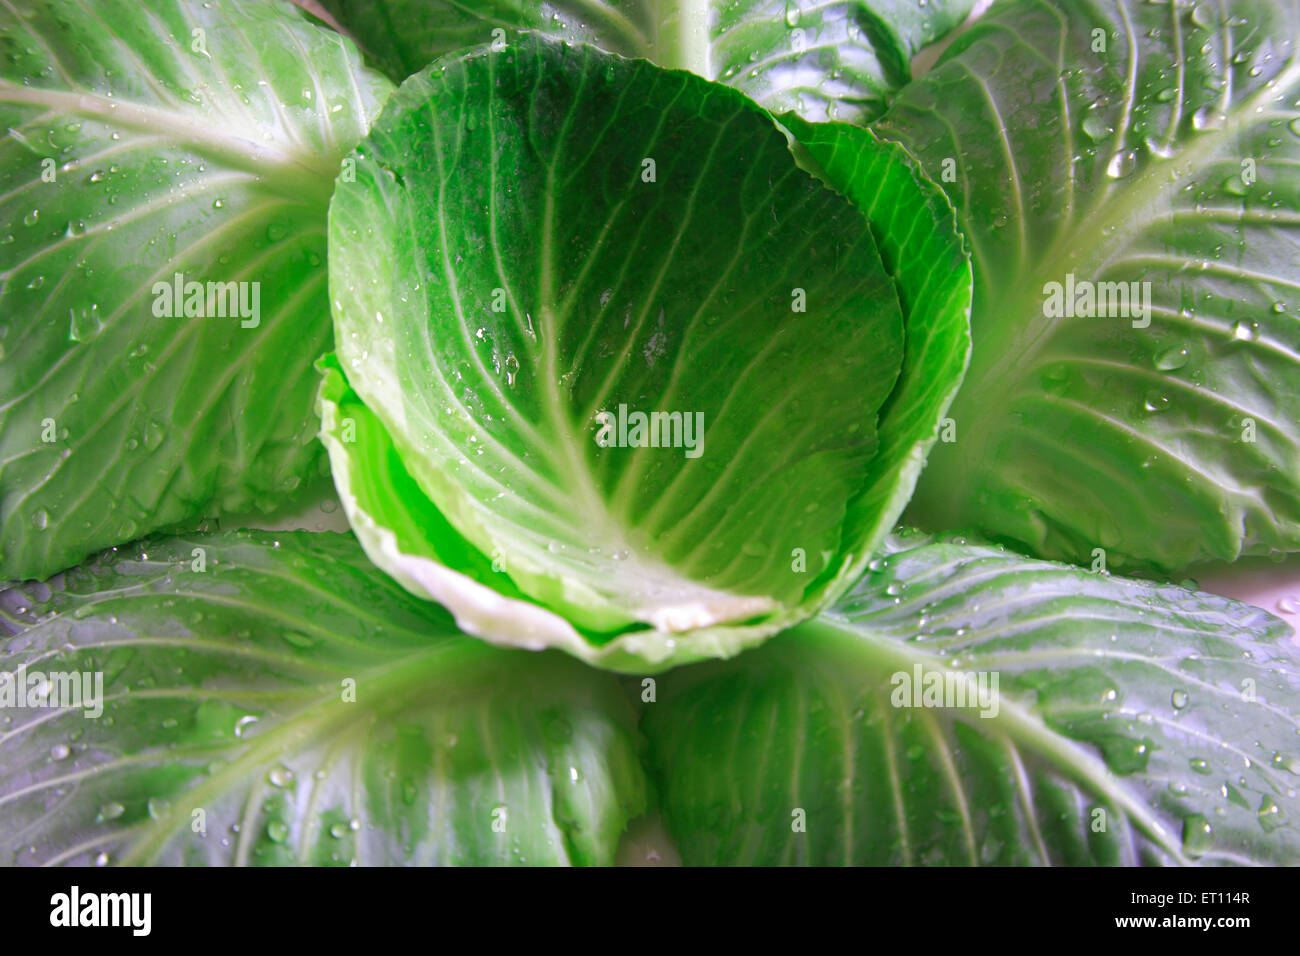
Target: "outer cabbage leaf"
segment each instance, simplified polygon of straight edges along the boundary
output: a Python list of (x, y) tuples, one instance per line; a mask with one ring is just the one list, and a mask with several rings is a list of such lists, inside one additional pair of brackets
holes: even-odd
[(871, 463), (868, 485), (855, 512), (871, 525), (866, 537), (876, 541), (892, 529), (910, 499), (932, 446), (950, 423), (945, 416), (960, 386), (970, 357), (970, 309), (973, 280), (969, 255), (956, 224), (955, 214), (940, 188), (920, 174), (915, 163), (898, 144), (881, 142), (871, 131), (841, 123), (808, 123), (788, 113), (779, 119), (796, 139), (795, 154), (802, 164), (853, 200), (867, 216), (887, 270), (894, 276), (905, 318), (905, 356), (897, 384), (881, 415), (879, 448)]
[[(216, 512), (271, 508), (324, 464), (315, 441), (313, 361), (330, 343), (324, 260), (327, 202), (343, 155), (359, 140), (392, 86), (363, 67), (353, 45), (286, 4), (239, 0), (214, 4), (178, 0), (51, 2), (0, 7), (0, 269), (0, 580), (47, 576), (100, 549), (160, 527)], [(203, 317), (163, 298), (155, 283), (174, 289), (177, 277), (202, 284)], [(209, 300), (208, 282), (245, 283), (220, 292)]]
[(565, 657), (504, 651), (457, 633), (442, 610), (412, 598), (374, 568), (349, 534), (244, 532), (145, 541), (139, 550), (115, 550), (48, 582), (0, 592), (0, 669), (38, 688), (37, 673), (57, 689), (60, 675), (101, 674), (103, 712), (94, 718), (65, 698), (6, 710), (0, 733), (0, 859), (13, 864), (150, 863), (168, 865), (610, 864), (627, 821), (645, 812), (647, 797), (632, 709), (615, 679)]
[[(772, 121), (738, 94), (682, 73), (534, 38), (502, 53), (479, 51), (440, 62), (406, 83), (360, 153), (356, 186), (340, 188), (331, 210), (332, 284), (340, 361), (329, 366), (321, 408), (337, 486), (354, 528), (374, 560), (412, 589), (447, 604), (466, 632), (517, 646), (559, 646), (601, 665), (630, 671), (733, 653), (814, 612), (859, 574), (871, 549), (898, 516), (943, 404), (910, 395), (893, 418), (895, 376), (904, 357), (898, 298), (860, 213), (799, 169)], [(600, 447), (594, 415), (618, 407), (703, 414), (706, 430), (698, 459), (681, 449)], [(945, 395), (960, 377), (966, 334), (963, 294), (916, 293), (926, 313), (908, 317), (908, 355), (948, 351), (951, 361), (924, 360)], [(933, 205), (900, 150), (885, 150), (876, 172), (882, 192), (912, 210), (916, 248), (944, 223), (959, 266), (935, 287), (970, 276), (947, 211)], [(442, 209), (483, 209), (479, 219), (441, 217)], [(656, 182), (639, 177), (643, 157), (657, 158)], [(481, 121), (461, 120), (446, 106), (454, 101)], [(792, 293), (812, 304), (809, 314), (792, 310)], [(892, 409), (876, 435), (876, 408)], [(444, 91), (430, 113), (430, 85)]]
[(735, 87), (775, 112), (793, 111), (810, 120), (837, 119), (861, 123), (879, 116), (891, 95), (911, 78), (910, 61), (918, 50), (960, 25), (974, 5), (974, 0), (833, 0), (743, 0), (734, 3), (717, 0), (436, 0), (323, 0), (323, 4), (398, 83), (440, 55), (493, 41), (512, 43), (518, 30), (537, 31), (572, 42), (586, 42), (627, 57), (643, 57), (667, 68), (682, 68)]
[[(908, 146), (956, 205), (977, 266), (971, 370), (952, 410), (957, 441), (938, 447), (921, 482), (910, 518), (931, 528), (975, 528), (1046, 556), (1091, 564), (1099, 547), (1113, 567), (1175, 569), (1193, 562), (1300, 549), (1300, 77), (1300, 16), (1294, 3), (1140, 4), (1094, 0), (1000, 4), (957, 41), (934, 70), (907, 88), (875, 130)], [(1090, 295), (1117, 298), (1102, 311), (1116, 317), (1061, 317), (1071, 281), (1083, 315)], [(1122, 308), (1136, 288), (1139, 308)]]
[[(983, 543), (900, 535), (868, 575), (833, 609), (732, 662), (699, 664), (664, 675), (642, 717), (665, 820), (687, 864), (985, 865), (1290, 864), (1300, 863), (1300, 799), (1300, 654), (1284, 623), (1253, 607), (1180, 587), (1119, 578), (1022, 557)], [(950, 682), (953, 691), (926, 696), (940, 682)]]

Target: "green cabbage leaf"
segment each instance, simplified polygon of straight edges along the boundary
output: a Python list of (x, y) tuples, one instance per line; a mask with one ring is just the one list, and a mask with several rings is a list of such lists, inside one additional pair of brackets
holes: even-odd
[[(918, 177), (902, 149), (869, 140), (874, 160), (830, 178), (843, 194), (803, 168), (773, 119), (735, 91), (688, 74), (531, 36), (499, 52), (487, 47), (441, 60), (403, 85), (357, 154), (356, 183), (341, 183), (330, 208), (330, 274), (338, 356), (323, 364), (322, 431), (348, 518), (373, 560), (413, 591), (447, 605), (464, 631), (510, 646), (558, 646), (600, 665), (637, 671), (704, 657), (729, 656), (816, 612), (854, 579), (902, 509), (966, 361), (970, 270), (943, 195)], [(854, 191), (875, 197), (875, 207), (845, 197)]]

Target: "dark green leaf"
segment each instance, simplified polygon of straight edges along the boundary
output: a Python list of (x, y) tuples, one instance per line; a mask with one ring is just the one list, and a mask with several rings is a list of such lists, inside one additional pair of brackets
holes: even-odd
[[(1091, 564), (1100, 548), (1112, 566), (1174, 569), (1194, 562), (1300, 549), (1300, 60), (1296, 52), (1300, 21), (1295, 3), (1249, 0), (1229, 4), (1129, 3), (1112, 0), (1001, 3), (956, 42), (936, 68), (908, 87), (875, 130), (908, 146), (955, 204), (975, 260), (974, 351), (969, 375), (953, 407), (957, 441), (937, 447), (918, 489), (910, 518), (933, 529), (974, 528), (1044, 556)], [(1071, 285), (1079, 300), (1073, 317), (1064, 309)]]
[[(310, 364), (330, 343), (324, 260), (327, 203), (343, 156), (362, 136), (392, 86), (363, 67), (353, 45), (285, 4), (251, 0), (154, 0), (46, 0), (0, 7), (0, 259), (0, 581), (50, 575), (100, 549), (200, 515), (271, 508), (322, 467), (312, 406), (316, 380)], [(169, 301), (179, 274), (182, 283), (204, 283), (200, 295)]]
[(12, 863), (313, 864), (609, 864), (627, 821), (645, 812), (646, 796), (631, 708), (613, 678), (561, 655), (500, 650), (457, 633), (442, 610), (411, 597), (371, 566), (350, 535), (248, 532), (148, 541), (138, 549), (111, 552), (50, 582), (0, 592), (0, 671), (23, 676), (22, 689), (43, 673), (59, 693), (59, 674), (103, 674), (102, 715), (72, 707), (0, 707), (0, 860)]
[(744, 0), (724, 3), (720, 0), (455, 0), (324, 0), (324, 4), (396, 81), (402, 81), (439, 55), (490, 42), (514, 43), (519, 30), (539, 31), (559, 39), (591, 43), (623, 56), (648, 58), (663, 67), (686, 69), (737, 88), (773, 111), (795, 111), (809, 120), (836, 119), (861, 123), (879, 114), (894, 91), (908, 81), (913, 54), (958, 26), (974, 6), (974, 0)]
[[(1300, 863), (1300, 656), (1285, 624), (1254, 607), (1182, 588), (1123, 579), (1025, 558), (988, 545), (903, 536), (836, 608), (732, 662), (701, 664), (663, 676), (643, 718), (668, 825), (687, 863), (1015, 864)], [(926, 686), (951, 680), (950, 696), (925, 700)]]

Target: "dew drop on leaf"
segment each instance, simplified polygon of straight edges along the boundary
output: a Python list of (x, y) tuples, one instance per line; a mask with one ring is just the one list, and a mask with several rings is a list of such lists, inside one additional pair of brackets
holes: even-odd
[(1082, 128), (1085, 134), (1091, 139), (1095, 141), (1101, 140), (1113, 133), (1113, 129), (1104, 115), (1094, 112), (1089, 114), (1083, 121)]
[(1155, 391), (1147, 392), (1144, 402), (1144, 410), (1150, 413), (1159, 413), (1167, 410), (1170, 404), (1170, 400), (1168, 396), (1162, 393)]
[(1137, 156), (1135, 151), (1130, 149), (1118, 152), (1111, 157), (1106, 168), (1106, 173), (1110, 178), (1115, 179), (1127, 177), (1133, 173), (1137, 164)]
[(1193, 127), (1198, 131), (1209, 131), (1222, 129), (1226, 122), (1226, 116), (1216, 105), (1208, 104), (1198, 109), (1193, 116)]
[(1239, 196), (1246, 196), (1249, 191), (1249, 187), (1242, 179), (1240, 175), (1234, 175), (1227, 178), (1222, 184), (1223, 191), (1231, 195)]
[(1204, 816), (1200, 814), (1191, 814), (1183, 820), (1182, 844), (1184, 852), (1193, 857), (1200, 856), (1210, 849), (1213, 844), (1213, 831), (1211, 826)]
[(1214, 30), (1216, 18), (1208, 2), (1204, 2), (1197, 5), (1192, 11), (1190, 15), (1190, 19), (1193, 25), (1204, 30)]
[(1285, 824), (1286, 818), (1278, 804), (1274, 801), (1272, 797), (1266, 794), (1262, 797), (1257, 812), (1260, 825), (1265, 832), (1271, 833)]
[(1162, 371), (1173, 371), (1183, 368), (1187, 363), (1189, 356), (1188, 350), (1181, 346), (1173, 346), (1160, 352), (1155, 356), (1154, 363), (1156, 368)]

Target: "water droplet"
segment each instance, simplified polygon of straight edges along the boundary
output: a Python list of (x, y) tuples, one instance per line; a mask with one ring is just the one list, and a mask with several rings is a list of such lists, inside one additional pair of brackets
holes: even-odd
[(287, 824), (282, 821), (276, 820), (267, 824), (266, 831), (267, 835), (274, 843), (283, 843), (289, 835), (289, 828)]
[(98, 812), (100, 821), (107, 821), (119, 818), (125, 813), (125, 808), (120, 802), (111, 802), (105, 804), (100, 807)]
[(1189, 696), (1185, 691), (1179, 690), (1175, 690), (1171, 696), (1171, 702), (1174, 709), (1179, 710), (1186, 708), (1189, 702)]
[(50, 748), (50, 756), (52, 760), (59, 761), (66, 759), (70, 754), (70, 748), (65, 744), (59, 743)]
[(31, 523), (34, 528), (38, 530), (44, 530), (48, 527), (49, 519), (49, 514), (47, 510), (43, 508), (39, 508), (31, 515)]
[(1106, 168), (1106, 173), (1110, 178), (1115, 179), (1127, 177), (1133, 173), (1137, 164), (1137, 152), (1131, 149), (1118, 152), (1111, 157)]
[(276, 767), (269, 772), (268, 776), (268, 780), (274, 787), (281, 788), (291, 785), (294, 780), (294, 774), (288, 767)]
[(1182, 845), (1184, 852), (1193, 857), (1199, 857), (1209, 850), (1213, 844), (1213, 834), (1212, 827), (1202, 814), (1191, 814), (1183, 820)]
[(1246, 797), (1237, 787), (1225, 782), (1221, 789), (1221, 793), (1231, 802), (1245, 809), (1250, 809), (1250, 805)]
[(1224, 180), (1221, 186), (1224, 192), (1239, 197), (1246, 196), (1249, 191), (1249, 187), (1241, 177), (1240, 175), (1233, 175)]
[(1193, 116), (1193, 127), (1198, 131), (1222, 130), (1226, 123), (1226, 116), (1215, 104), (1207, 104), (1196, 111)]
[(1154, 363), (1156, 368), (1163, 371), (1174, 371), (1182, 368), (1187, 364), (1189, 357), (1187, 348), (1180, 346), (1173, 346), (1160, 352), (1155, 356)]
[(1257, 337), (1259, 328), (1258, 323), (1252, 321), (1248, 322), (1243, 320), (1236, 323), (1233, 329), (1234, 338), (1239, 341), (1252, 341)]
[(1257, 811), (1260, 825), (1266, 832), (1271, 833), (1285, 824), (1286, 818), (1278, 804), (1269, 795), (1263, 795)]
[(1170, 140), (1164, 140), (1153, 137), (1148, 137), (1145, 141), (1145, 146), (1150, 154), (1160, 159), (1171, 159), (1177, 155), (1178, 149), (1174, 142)]
[(1151, 391), (1147, 393), (1144, 402), (1144, 409), (1150, 413), (1159, 413), (1167, 410), (1170, 404), (1170, 400), (1168, 396), (1162, 393), (1155, 391)]
[(1284, 755), (1279, 752), (1274, 754), (1272, 760), (1273, 766), (1287, 771), (1292, 774), (1300, 776), (1300, 757), (1292, 755)]
[(1106, 117), (1098, 112), (1092, 112), (1083, 120), (1082, 127), (1085, 134), (1094, 141), (1102, 140), (1114, 132)]

